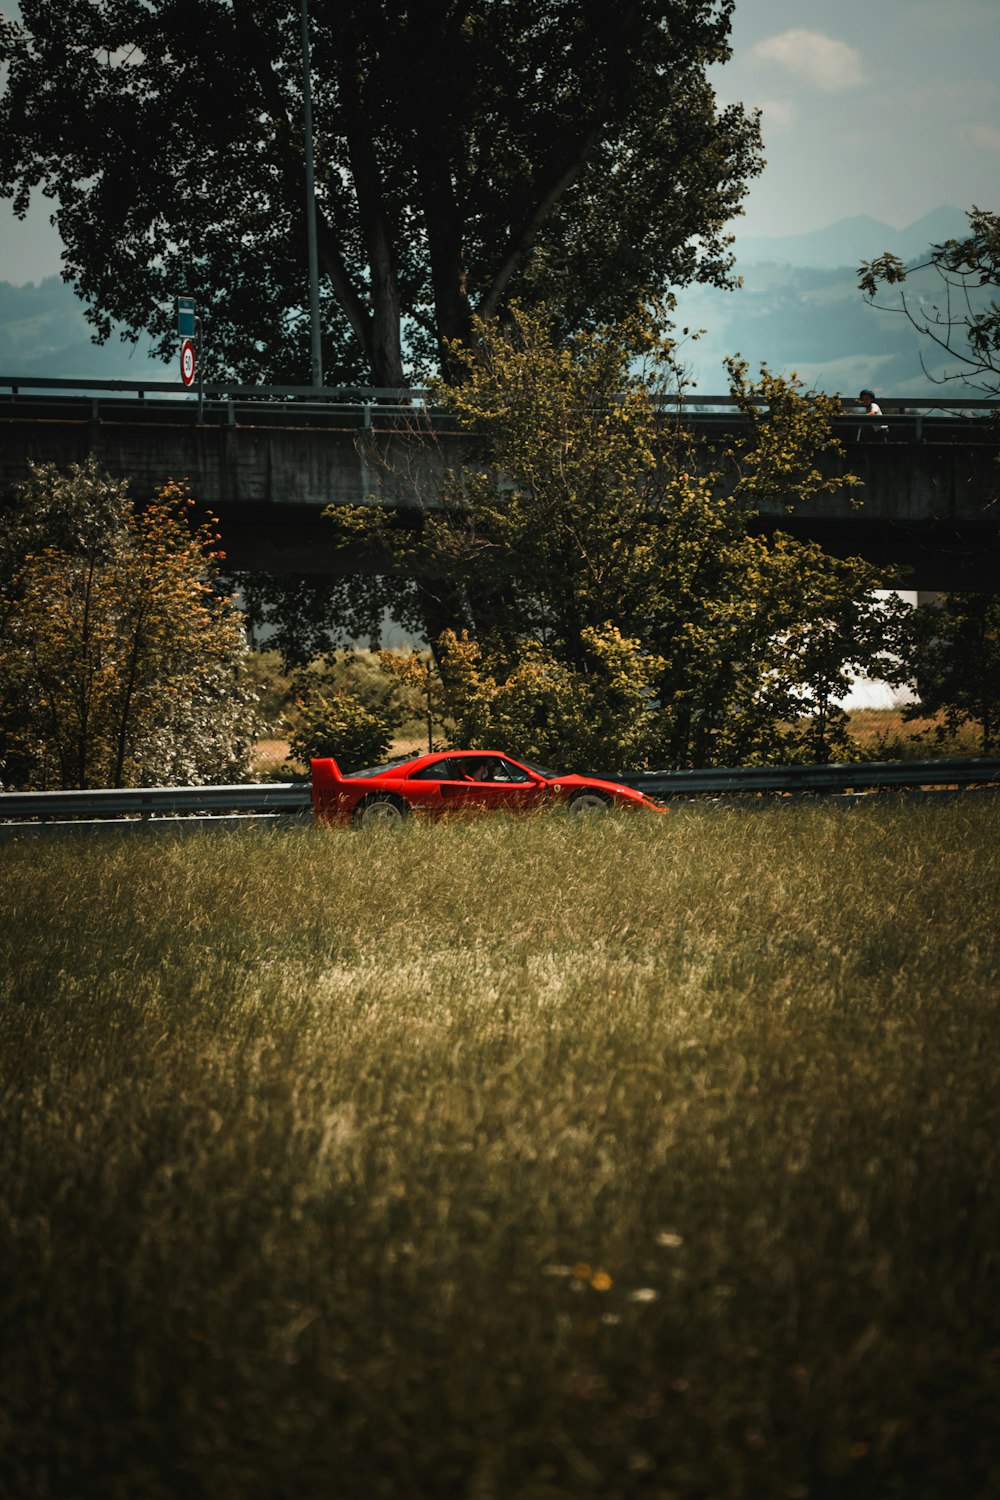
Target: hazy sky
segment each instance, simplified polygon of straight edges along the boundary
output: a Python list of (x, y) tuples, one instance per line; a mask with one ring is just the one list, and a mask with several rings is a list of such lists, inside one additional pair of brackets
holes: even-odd
[(901, 229), (940, 204), (1000, 209), (1000, 0), (751, 0), (736, 0), (732, 37), (734, 59), (717, 73), (716, 88), (721, 101), (739, 99), (762, 108), (767, 167), (750, 189), (740, 230), (749, 234), (792, 234), (822, 228), (843, 217), (867, 213)]
[[(733, 31), (734, 59), (717, 73), (716, 86), (721, 102), (738, 99), (763, 108), (767, 168), (750, 190), (740, 230), (749, 234), (791, 234), (820, 228), (862, 212), (902, 228), (940, 204), (1000, 209), (1000, 0), (780, 0), (737, 0)], [(0, 202), (0, 279), (20, 284), (58, 272), (61, 242), (47, 221), (47, 206), (41, 198), (23, 225)], [(17, 7), (8, 1), (0, 9), (13, 16)]]

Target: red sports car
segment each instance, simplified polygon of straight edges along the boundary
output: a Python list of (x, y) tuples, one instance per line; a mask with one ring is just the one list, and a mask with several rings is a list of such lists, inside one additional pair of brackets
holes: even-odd
[(500, 752), (468, 750), (410, 756), (344, 776), (332, 757), (311, 761), (313, 806), (316, 819), (326, 822), (350, 819), (362, 825), (398, 822), (412, 812), (432, 815), (487, 811), (527, 811), (562, 803), (573, 815), (619, 808), (664, 812), (667, 808), (641, 792), (613, 782), (573, 774), (563, 775), (514, 759)]

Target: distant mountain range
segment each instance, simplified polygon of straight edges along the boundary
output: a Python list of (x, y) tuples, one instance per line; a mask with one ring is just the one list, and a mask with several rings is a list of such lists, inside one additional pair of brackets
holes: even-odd
[[(926, 258), (931, 244), (966, 235), (969, 222), (960, 210), (944, 205), (900, 231), (869, 216), (852, 217), (808, 234), (770, 237), (736, 235), (735, 250), (743, 285), (733, 292), (695, 286), (680, 293), (676, 325), (707, 330), (701, 338), (684, 342), (680, 356), (698, 392), (720, 395), (726, 387), (723, 357), (739, 353), (756, 369), (765, 362), (776, 373), (797, 373), (810, 388), (854, 394), (864, 385), (894, 396), (925, 394), (933, 387), (921, 367), (921, 355), (936, 374), (944, 368), (937, 350), (920, 338), (900, 314), (871, 308), (857, 289), (857, 266), (889, 249), (911, 265)], [(80, 300), (57, 276), (20, 287), (0, 281), (0, 376), (124, 379), (176, 379), (176, 366), (153, 362), (140, 344), (135, 350), (115, 339), (103, 346), (93, 345)], [(919, 272), (909, 285), (914, 294), (934, 295), (934, 277)]]
[(176, 370), (149, 359), (141, 344), (134, 347), (122, 343), (116, 336), (103, 347), (91, 343), (91, 326), (86, 322), (83, 305), (72, 288), (55, 275), (36, 283), (19, 286), (0, 281), (0, 375), (49, 378), (172, 380), (178, 378)]
[(845, 218), (824, 229), (790, 236), (752, 236), (736, 234), (735, 250), (740, 264), (787, 264), (803, 268), (835, 269), (845, 267), (855, 270), (862, 261), (870, 261), (887, 250), (909, 263), (925, 258), (930, 246), (948, 239), (966, 237), (969, 227), (965, 212), (950, 206), (940, 206), (905, 228), (899, 229), (866, 215)]
[[(723, 358), (739, 352), (755, 373), (761, 364), (782, 375), (797, 374), (808, 388), (854, 395), (864, 386), (891, 397), (935, 393), (934, 380), (957, 366), (928, 340), (920, 337), (900, 311), (892, 288), (879, 298), (882, 307), (871, 307), (857, 287), (857, 266), (890, 250), (912, 267), (927, 260), (931, 245), (969, 234), (968, 218), (960, 210), (943, 205), (901, 230), (865, 215), (841, 220), (825, 229), (795, 236), (735, 236), (736, 269), (744, 284), (731, 292), (702, 286), (685, 289), (678, 298), (677, 326), (706, 331), (697, 339), (686, 342), (679, 353), (687, 375), (699, 393), (720, 395), (726, 388)], [(912, 299), (938, 300), (941, 284), (933, 271), (914, 271), (906, 287)], [(947, 390), (955, 398), (983, 394), (956, 381)], [(986, 291), (976, 290), (973, 297), (987, 301)]]

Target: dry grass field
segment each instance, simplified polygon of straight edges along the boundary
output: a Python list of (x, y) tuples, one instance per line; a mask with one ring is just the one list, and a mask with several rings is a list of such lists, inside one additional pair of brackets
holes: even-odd
[(965, 798), (768, 807), (679, 806), (666, 818), (492, 820), (364, 836), (348, 829), (30, 840), (0, 848), (0, 1495), (55, 1500), (761, 1500), (986, 1500), (1000, 1493), (1000, 1034), (1000, 800)]

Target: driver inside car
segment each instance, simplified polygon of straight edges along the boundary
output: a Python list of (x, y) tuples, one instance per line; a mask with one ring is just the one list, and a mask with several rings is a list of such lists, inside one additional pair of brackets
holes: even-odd
[(463, 761), (460, 766), (461, 779), (476, 782), (489, 782), (494, 780), (494, 765), (489, 759), (480, 761), (476, 760)]

